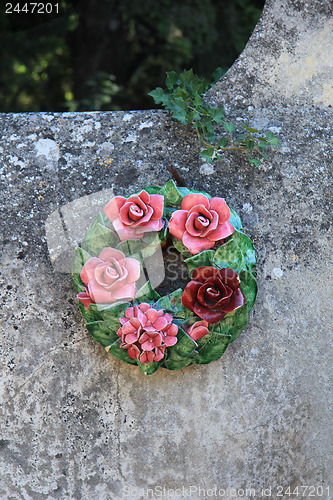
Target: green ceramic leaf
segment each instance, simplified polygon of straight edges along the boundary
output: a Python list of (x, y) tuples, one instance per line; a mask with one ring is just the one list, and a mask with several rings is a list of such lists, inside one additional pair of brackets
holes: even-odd
[(90, 303), (89, 306), (89, 308), (93, 316), (94, 320), (95, 321), (102, 320), (103, 318), (100, 310), (100, 306), (98, 304), (94, 303)]
[(157, 232), (152, 232), (146, 233), (142, 241), (144, 244), (142, 251), (142, 255), (144, 259), (153, 255), (154, 255), (157, 249), (166, 238), (167, 236), (167, 226), (165, 226), (161, 231)]
[(126, 240), (121, 242), (117, 244), (117, 249), (124, 253), (125, 257), (133, 257), (139, 260), (143, 259), (142, 258), (142, 245), (141, 240), (135, 239), (128, 239)]
[(235, 231), (232, 236), (232, 239), (237, 242), (238, 245), (244, 256), (246, 263), (251, 272), (253, 266), (256, 265), (256, 260), (255, 251), (251, 240), (247, 235), (242, 232), (235, 230)]
[(210, 197), (212, 196), (205, 192), (196, 190), (195, 189), (191, 189), (186, 187), (177, 187), (178, 192), (182, 195), (183, 198), (186, 194), (197, 193), (199, 193), (204, 194), (208, 199), (212, 198)]
[(106, 348), (107, 351), (116, 357), (130, 364), (136, 365), (137, 364), (137, 360), (135, 358), (131, 358), (128, 354), (127, 349), (120, 347), (119, 346), (121, 342), (121, 340), (117, 335), (118, 339), (110, 345), (107, 345)]
[(209, 341), (199, 350), (195, 358), (194, 357), (194, 362), (198, 364), (206, 364), (212, 361), (219, 359), (225, 351), (228, 346), (230, 342), (230, 336), (224, 334), (220, 334), (214, 333), (211, 337)]
[(120, 339), (118, 335), (110, 330), (103, 321), (94, 321), (92, 322), (87, 322), (86, 326), (93, 338), (94, 338), (98, 341), (105, 347), (113, 343), (116, 339)]
[(177, 251), (183, 255), (185, 257), (191, 257), (192, 255), (189, 251), (187, 247), (182, 243), (182, 241), (172, 236), (172, 238), (173, 244)]
[(111, 320), (115, 318), (118, 318), (125, 315), (125, 312), (127, 308), (131, 306), (131, 303), (127, 302), (116, 302), (109, 305), (103, 305), (98, 306), (104, 320), (106, 321)]
[(77, 247), (74, 254), (72, 265), (72, 275), (74, 283), (83, 285), (83, 283), (80, 277), (80, 273), (84, 265), (92, 256), (83, 249), (79, 247)]
[(245, 260), (243, 254), (238, 246), (236, 241), (232, 238), (219, 247), (214, 256), (214, 262), (217, 267), (222, 268), (230, 268), (234, 269), (238, 272), (246, 267)]
[(213, 264), (213, 259), (215, 254), (215, 250), (205, 250), (191, 257), (186, 259), (185, 262), (191, 275), (192, 275), (194, 271), (197, 267), (204, 266), (212, 266)]
[(256, 299), (257, 291), (257, 284), (256, 280), (253, 276), (249, 271), (244, 270), (239, 273), (239, 277), (241, 282), (241, 286), (240, 287), (244, 294), (246, 298), (248, 306), (249, 312), (250, 312)]
[(229, 220), (229, 221), (235, 229), (240, 230), (242, 230), (242, 224), (241, 220), (239, 216), (234, 210), (229, 207), (230, 209), (231, 214)]
[(180, 309), (182, 308), (181, 299), (183, 291), (181, 287), (173, 292), (160, 298), (154, 305), (153, 307), (157, 309), (164, 309), (169, 312), (171, 313), (175, 313)]
[(179, 360), (190, 355), (195, 348), (197, 347), (197, 343), (192, 339), (187, 334), (183, 329), (179, 328), (177, 335), (177, 339), (178, 339), (176, 344), (172, 346), (167, 348), (168, 359)]
[(213, 332), (221, 334), (227, 334), (231, 336), (230, 342), (234, 341), (245, 327), (247, 323), (248, 319), (248, 307), (247, 302), (241, 306), (233, 311), (227, 314), (226, 315), (221, 322), (211, 325), (211, 328)]
[(82, 302), (78, 300), (78, 306), (84, 319), (88, 322), (94, 322), (96, 319), (91, 309), (85, 306), (84, 306)]
[(185, 367), (193, 363), (193, 358), (191, 357), (187, 357), (179, 360), (170, 359), (166, 359), (163, 363), (162, 366), (169, 370), (177, 370)]
[(119, 240), (115, 234), (112, 230), (99, 223), (95, 220), (91, 225), (88, 230), (86, 234), (85, 239), (82, 246), (85, 250), (93, 255), (97, 256), (103, 248), (108, 247), (115, 247)]
[(168, 219), (170, 219), (172, 215), (177, 209), (173, 207), (168, 207), (164, 206), (164, 216)]
[(154, 361), (150, 363), (149, 362), (145, 363), (141, 363), (141, 362), (137, 360), (137, 364), (139, 367), (145, 374), (149, 375), (154, 373), (159, 367), (162, 363), (162, 359), (161, 361)]
[[(76, 288), (77, 293), (84, 292), (86, 289), (86, 287), (82, 284), (74, 282), (75, 290)], [(81, 282), (81, 277), (80, 280)]]
[(149, 281), (147, 281), (137, 292), (135, 298), (135, 300), (142, 302), (157, 301), (160, 297), (160, 296), (154, 289)]
[(173, 180), (169, 180), (160, 190), (160, 194), (164, 196), (164, 202), (165, 206), (170, 206), (174, 207), (179, 208), (182, 199), (182, 195), (179, 192), (174, 181)]
[(146, 191), (150, 194), (160, 194), (161, 186), (158, 186), (153, 185), (145, 187), (142, 189)]

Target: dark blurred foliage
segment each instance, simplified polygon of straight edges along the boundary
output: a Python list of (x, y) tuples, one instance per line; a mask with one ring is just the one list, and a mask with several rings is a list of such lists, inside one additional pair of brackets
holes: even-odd
[(216, 67), (226, 70), (232, 64), (244, 47), (262, 11), (264, 0), (79, 0), (59, 0), (58, 14), (37, 14), (17, 13), (5, 14), (5, 1), (0, 8), (0, 111), (6, 112), (33, 111), (52, 111), (142, 109), (154, 107), (153, 100), (146, 94), (153, 88), (164, 85), (166, 71), (181, 71), (192, 67), (195, 73), (210, 79)]

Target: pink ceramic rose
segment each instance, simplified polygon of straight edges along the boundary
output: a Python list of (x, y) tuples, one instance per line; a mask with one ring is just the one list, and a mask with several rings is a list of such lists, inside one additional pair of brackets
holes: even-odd
[(130, 357), (136, 358), (142, 363), (158, 361), (163, 358), (166, 347), (171, 346), (177, 343), (178, 326), (172, 322), (173, 316), (162, 309), (155, 309), (149, 304), (144, 302), (136, 306), (128, 307), (125, 312), (125, 316), (120, 318), (121, 327), (116, 331), (122, 340), (120, 347), (127, 349)]
[(106, 247), (101, 250), (98, 257), (91, 257), (84, 265), (80, 274), (82, 280), (86, 287), (86, 292), (80, 292), (77, 296), (80, 301), (88, 308), (90, 302), (101, 303), (111, 303), (120, 300), (133, 300), (136, 292), (136, 287), (135, 282), (140, 278), (140, 264), (138, 260), (130, 257), (126, 257), (121, 251), (108, 247)]
[(212, 248), (216, 242), (229, 236), (234, 232), (234, 228), (229, 221), (230, 215), (230, 210), (223, 198), (215, 197), (208, 199), (203, 193), (192, 193), (184, 196), (181, 203), (181, 209), (174, 212), (169, 223), (169, 230), (172, 235), (181, 240), (191, 253), (194, 254), (206, 249)]
[(200, 321), (198, 321), (191, 325), (189, 329), (187, 330), (187, 334), (195, 341), (199, 340), (200, 338), (209, 333), (208, 326), (208, 322), (204, 320)]
[(157, 194), (150, 194), (143, 189), (139, 194), (133, 195), (128, 198), (120, 196), (116, 196), (108, 203), (104, 209), (104, 213), (111, 221), (121, 240), (132, 239), (142, 239), (145, 232), (154, 231), (159, 231), (163, 226), (162, 216), (163, 214), (164, 196)]

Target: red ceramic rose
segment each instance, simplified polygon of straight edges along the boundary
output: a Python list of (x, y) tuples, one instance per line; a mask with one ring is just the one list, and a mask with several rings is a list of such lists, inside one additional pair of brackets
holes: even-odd
[(154, 231), (159, 231), (163, 226), (162, 216), (163, 214), (164, 196), (157, 194), (150, 194), (143, 189), (139, 194), (130, 196), (129, 198), (118, 196), (114, 197), (106, 206), (104, 210), (105, 215), (110, 219), (121, 240), (132, 239), (142, 239), (145, 232)]
[(169, 223), (169, 229), (171, 234), (180, 239), (193, 255), (203, 250), (211, 248), (216, 244), (214, 243), (229, 236), (234, 232), (234, 228), (229, 221), (230, 215), (230, 210), (223, 198), (215, 197), (208, 199), (203, 193), (192, 193), (184, 196), (181, 203), (181, 209), (174, 212)]
[(83, 282), (86, 286), (86, 292), (80, 292), (77, 296), (84, 305), (88, 307), (90, 302), (101, 303), (111, 303), (120, 300), (133, 300), (136, 292), (136, 287), (135, 282), (140, 278), (140, 264), (138, 260), (130, 257), (126, 257), (121, 251), (108, 247), (106, 247), (101, 250), (98, 257), (91, 257), (84, 265), (81, 271), (80, 275)]
[(219, 269), (208, 266), (203, 266), (195, 269), (192, 280), (185, 287), (182, 297), (182, 301), (183, 305), (209, 323), (215, 323), (221, 321), (226, 314), (241, 306), (246, 302), (246, 298), (240, 288), (240, 282), (238, 274), (234, 270), (229, 268)]
[(209, 333), (208, 326), (208, 322), (204, 320), (200, 321), (198, 321), (191, 325), (189, 329), (187, 330), (187, 334), (195, 341), (199, 340), (200, 338)]
[(143, 363), (162, 360), (166, 347), (171, 346), (177, 343), (178, 326), (173, 323), (171, 314), (167, 313), (162, 309), (153, 309), (150, 304), (144, 302), (136, 306), (128, 307), (125, 312), (125, 317), (121, 317), (120, 321), (122, 325), (117, 332), (122, 340), (120, 346), (128, 350), (128, 353), (131, 358), (136, 358)]

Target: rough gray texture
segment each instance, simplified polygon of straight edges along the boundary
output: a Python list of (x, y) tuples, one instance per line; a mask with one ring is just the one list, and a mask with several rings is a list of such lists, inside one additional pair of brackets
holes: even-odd
[[(331, 2), (271, 0), (243, 54), (223, 80), (208, 95), (212, 102), (226, 103), (229, 114), (261, 129), (271, 128), (281, 138), (282, 148), (271, 153), (270, 162), (254, 169), (239, 155), (231, 152), (213, 166), (204, 164), (198, 155), (199, 147), (191, 130), (180, 126), (164, 112), (2, 115), (1, 172), (3, 247), (1, 255), (1, 381), (0, 499), (101, 499), (126, 498), (124, 488), (177, 487), (225, 488), (224, 498), (251, 498), (251, 492), (242, 495), (242, 489), (256, 488), (256, 497), (261, 499), (261, 488), (272, 488), (271, 498), (288, 498), (287, 494), (278, 497), (278, 486), (329, 486), (332, 470), (331, 358), (332, 303), (331, 230), (331, 89), (332, 58), (326, 36), (331, 36)], [(109, 356), (101, 346), (89, 337), (77, 308), (70, 276), (53, 270), (45, 239), (46, 218), (61, 206), (87, 194), (110, 188), (120, 195), (150, 183), (164, 183), (169, 177), (167, 166), (177, 166), (190, 186), (224, 197), (241, 214), (249, 234), (253, 237), (258, 255), (259, 295), (247, 328), (218, 362), (171, 372), (162, 369), (148, 378), (137, 369)], [(192, 492), (191, 498), (209, 498), (210, 491)], [(319, 491), (314, 498), (330, 498), (327, 490)], [(146, 498), (138, 491), (132, 491), (132, 498)], [(188, 490), (180, 498), (190, 498)]]

